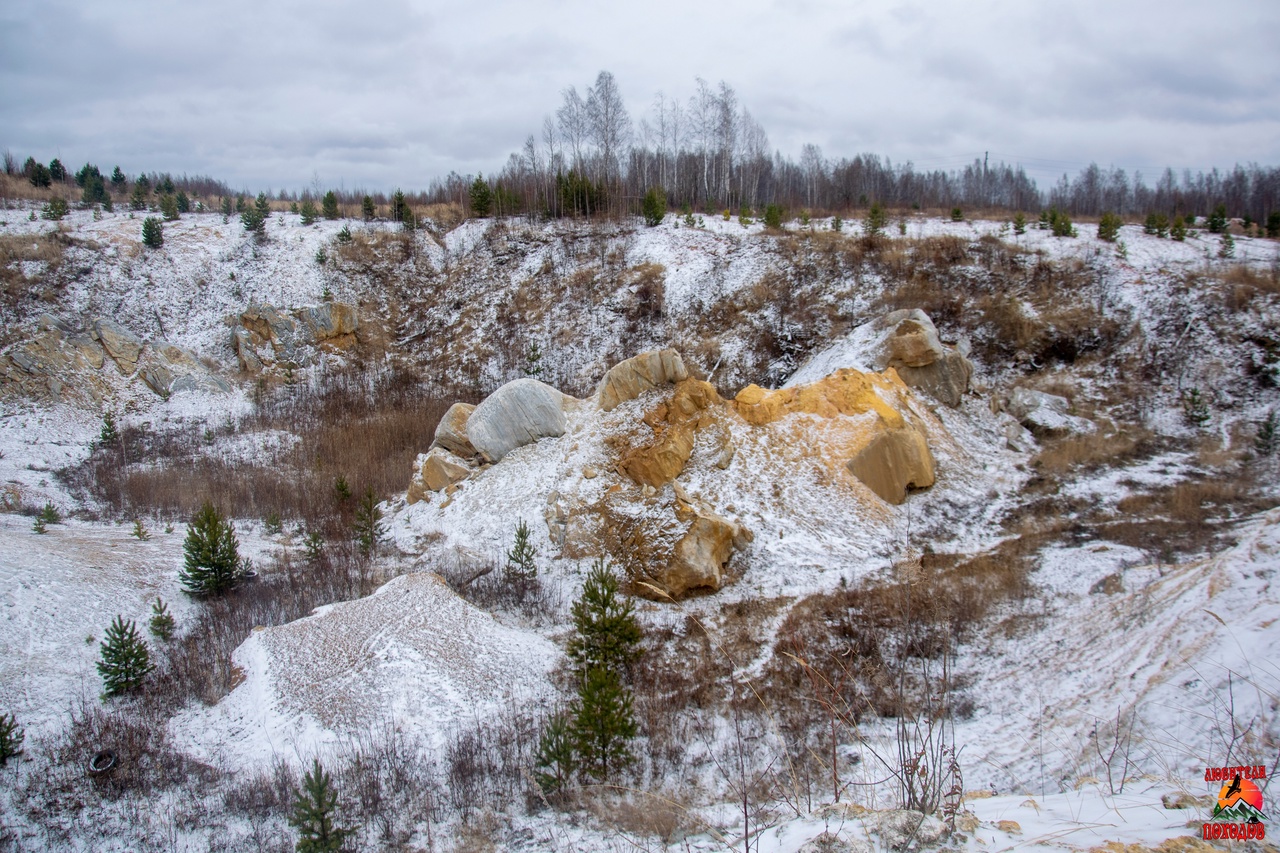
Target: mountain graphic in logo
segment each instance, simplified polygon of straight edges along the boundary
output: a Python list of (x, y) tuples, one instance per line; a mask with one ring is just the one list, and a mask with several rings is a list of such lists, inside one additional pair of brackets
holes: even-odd
[(1212, 820), (1245, 823), (1264, 820), (1265, 816), (1262, 811), (1263, 801), (1262, 794), (1254, 782), (1237, 775), (1228, 783), (1223, 785), (1218, 796), (1218, 801), (1212, 816)]

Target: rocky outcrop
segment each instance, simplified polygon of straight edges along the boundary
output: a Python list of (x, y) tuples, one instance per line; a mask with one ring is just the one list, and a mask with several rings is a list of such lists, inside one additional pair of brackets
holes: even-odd
[(1027, 388), (1016, 388), (1011, 391), (1005, 407), (1006, 411), (1039, 438), (1051, 438), (1071, 434), (1090, 435), (1096, 432), (1096, 425), (1087, 419), (1069, 414), (1071, 404), (1066, 398)]
[(746, 548), (753, 536), (744, 526), (688, 494), (676, 483), (674, 489), (658, 493), (610, 491), (598, 501), (585, 505), (555, 491), (549, 498), (544, 513), (552, 541), (561, 547), (561, 556), (580, 559), (606, 556), (626, 574), (634, 594), (660, 601), (678, 600), (692, 594), (718, 591), (727, 582), (727, 567), (734, 551)]
[(909, 387), (919, 388), (949, 406), (958, 407), (969, 386), (973, 371), (973, 364), (954, 348), (943, 344), (931, 319), (920, 309), (907, 309), (890, 313), (878, 323), (884, 330), (875, 364), (876, 369), (894, 368)]
[(601, 383), (597, 393), (600, 408), (604, 411), (611, 411), (623, 402), (634, 399), (645, 392), (664, 385), (680, 382), (688, 378), (689, 374), (678, 352), (674, 348), (638, 354), (617, 364), (608, 371)]
[(687, 379), (676, 385), (670, 398), (660, 403), (642, 419), (653, 431), (653, 440), (624, 451), (618, 464), (618, 471), (639, 484), (659, 488), (679, 476), (692, 453), (697, 429), (706, 423), (708, 409), (723, 402), (711, 384), (699, 380)]
[(191, 352), (162, 340), (145, 343), (115, 321), (105, 318), (95, 318), (87, 333), (76, 332), (70, 324), (48, 315), (40, 317), (35, 334), (0, 357), (0, 372), (6, 392), (37, 399), (48, 399), (98, 408), (115, 386), (100, 371), (110, 361), (121, 376), (138, 379), (157, 395), (167, 396), (173, 392), (195, 390), (226, 393), (231, 385)]
[(312, 363), (319, 349), (343, 351), (357, 343), (360, 329), (356, 307), (339, 302), (326, 302), (319, 305), (297, 309), (289, 313), (270, 305), (252, 304), (235, 319), (236, 325), (232, 332), (232, 344), (242, 371), (254, 375), (274, 365), (304, 366)]
[(933, 486), (935, 479), (932, 456), (923, 435), (916, 430), (906, 427), (879, 432), (848, 464), (849, 471), (883, 500), (894, 505), (904, 503), (909, 489)]
[(461, 402), (452, 404), (438, 424), (433, 437), (432, 447), (441, 447), (464, 459), (474, 457), (477, 452), (467, 436), (467, 423), (476, 406)]
[(97, 340), (116, 363), (123, 375), (130, 375), (135, 369), (143, 348), (141, 340), (119, 324), (109, 319), (97, 318), (92, 323), (90, 327), (92, 337)]
[(443, 448), (433, 448), (428, 453), (419, 455), (415, 462), (415, 473), (406, 497), (409, 503), (415, 503), (425, 498), (428, 492), (439, 492), (467, 478), (472, 472), (464, 462)]
[(736, 410), (748, 423), (758, 426), (771, 423), (789, 415), (804, 413), (828, 418), (840, 415), (861, 415), (869, 412), (877, 414), (890, 428), (899, 428), (904, 424), (901, 415), (879, 392), (883, 390), (894, 393), (892, 380), (851, 369), (841, 369), (822, 380), (811, 384), (774, 390), (766, 390), (754, 385), (748, 385), (733, 399)]
[(533, 378), (521, 378), (503, 385), (477, 406), (467, 419), (466, 433), (471, 443), (479, 454), (488, 462), (498, 462), (513, 450), (542, 438), (563, 435), (566, 428), (565, 409), (574, 399)]

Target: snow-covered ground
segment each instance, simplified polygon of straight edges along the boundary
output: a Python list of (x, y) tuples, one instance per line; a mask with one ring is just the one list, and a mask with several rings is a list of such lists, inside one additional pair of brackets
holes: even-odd
[[(1274, 761), (1280, 734), (1280, 596), (1280, 510), (1270, 510), (1236, 526), (1232, 547), (1180, 564), (1154, 564), (1149, 553), (1111, 541), (1059, 542), (1037, 554), (1032, 607), (959, 649), (957, 664), (976, 709), (956, 730), (966, 788), (998, 791), (967, 804), (981, 822), (966, 833), (965, 850), (1085, 849), (1109, 840), (1153, 846), (1208, 816), (1206, 809), (1165, 810), (1159, 796), (1170, 792), (1212, 793), (1199, 777), (1205, 766)], [(193, 755), (232, 772), (265, 766), (276, 755), (299, 764), (314, 755), (335, 755), (362, 733), (390, 724), (438, 748), (446, 732), (512, 704), (539, 706), (555, 698), (549, 677), (563, 625), (537, 629), (474, 609), (428, 574), (403, 575), (365, 599), (331, 605), (296, 623), (255, 632), (235, 653), (246, 680), (215, 706), (186, 708), (171, 724), (174, 741)], [(0, 710), (17, 714), (32, 744), (61, 725), (74, 702), (97, 697), (97, 641), (115, 614), (143, 622), (156, 595), (169, 602), (180, 626), (191, 605), (178, 586), (183, 525), (137, 540), (129, 523), (68, 520), (40, 536), (17, 510), (52, 503), (66, 516), (79, 508), (53, 472), (83, 463), (101, 426), (101, 413), (11, 400), (0, 404), (0, 485), (8, 514), (0, 515)], [(719, 611), (726, 601), (801, 596), (873, 575), (923, 535), (945, 536), (947, 551), (977, 552), (1009, 534), (1000, 526), (1022, 505), (1030, 456), (1009, 449), (988, 389), (955, 410), (921, 401), (917, 416), (931, 425), (939, 483), (901, 507), (862, 511), (838, 489), (808, 481), (785, 486), (788, 461), (741, 430), (734, 465), (724, 472), (694, 457), (683, 486), (744, 523), (754, 534), (745, 575), (718, 594), (651, 617), (660, 622)], [(326, 291), (357, 304), (369, 293), (315, 261), (344, 223), (302, 226), (296, 216), (272, 215), (267, 245), (255, 247), (235, 221), (204, 213), (166, 224), (164, 253), (140, 251), (140, 218), (75, 211), (60, 226), (101, 246), (94, 269), (70, 280), (51, 311), (77, 325), (98, 314), (115, 318), (146, 338), (163, 338), (234, 367), (226, 319), (258, 301), (291, 308), (319, 302)], [(605, 434), (640, 417), (654, 401), (646, 396), (609, 414), (571, 412), (567, 434), (522, 448), (463, 484), (449, 503), (389, 504), (389, 537), (405, 567), (426, 549), (500, 559), (517, 518), (528, 519), (541, 555), (556, 553), (541, 519), (551, 490), (597, 500), (608, 484), (583, 473), (606, 465)], [(994, 237), (1057, 262), (1096, 266), (1110, 302), (1141, 318), (1183, 298), (1189, 307), (1185, 334), (1215, 309), (1173, 291), (1182, 278), (1241, 262), (1263, 270), (1280, 262), (1277, 242), (1237, 236), (1233, 261), (1218, 259), (1219, 238), (1201, 233), (1179, 244), (1125, 225), (1119, 246), (1099, 242), (1093, 225), (1081, 224), (1079, 239), (1060, 239), (1033, 228), (1018, 237), (1000, 222), (960, 222), (910, 217), (905, 236)], [(627, 263), (664, 265), (666, 311), (678, 314), (744, 289), (778, 261), (756, 226), (709, 217), (693, 230), (671, 215), (661, 226), (625, 234)], [(1181, 448), (1065, 483), (1061, 496), (1109, 508), (1134, 491), (1174, 483), (1200, 469), (1192, 451)], [(124, 424), (221, 423), (249, 410), (249, 395), (176, 394), (167, 400), (113, 378)], [(829, 810), (776, 823), (759, 836), (761, 850), (791, 853), (824, 831), (878, 843), (862, 816)], [(618, 838), (563, 824), (552, 813), (510, 819), (531, 831), (523, 849), (612, 849)], [(489, 222), (467, 222), (437, 241), (419, 238), (426, 263), (487, 262)], [(1213, 427), (1222, 436), (1278, 404), (1277, 393), (1225, 386)], [(718, 830), (686, 838), (672, 849), (723, 849), (734, 841), (734, 807), (712, 796), (698, 808)], [(854, 363), (868, 342), (854, 336), (820, 346), (796, 382)], [(515, 287), (559, 250), (551, 239), (512, 266), (492, 269), (495, 287)], [(1112, 795), (1103, 758), (1117, 721), (1130, 762), (1124, 794)], [(212, 451), (244, 460), (294, 440), (285, 433), (220, 441)], [(585, 561), (548, 561), (544, 577), (568, 598), (576, 592)], [(0, 234), (24, 235), (60, 227), (11, 210), (0, 212)], [(275, 544), (247, 519), (240, 523), (241, 551), (266, 562)], [(1148, 426), (1165, 435), (1186, 435), (1175, 406), (1151, 414)], [(1240, 322), (1274, 331), (1273, 302)], [(564, 347), (546, 351), (548, 366), (578, 357)], [(720, 351), (730, 360), (743, 343), (726, 339)]]

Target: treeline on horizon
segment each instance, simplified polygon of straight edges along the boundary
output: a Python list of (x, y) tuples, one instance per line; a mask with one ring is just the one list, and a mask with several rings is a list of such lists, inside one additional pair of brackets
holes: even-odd
[[(793, 216), (805, 211), (814, 216), (837, 214), (878, 204), (885, 208), (1038, 212), (1056, 208), (1074, 216), (1095, 217), (1108, 212), (1131, 218), (1152, 214), (1205, 215), (1222, 205), (1228, 216), (1261, 222), (1280, 207), (1280, 167), (1237, 164), (1228, 172), (1165, 169), (1151, 185), (1141, 173), (1089, 164), (1072, 179), (1065, 174), (1049, 189), (1041, 189), (1018, 164), (974, 162), (956, 170), (918, 170), (909, 162), (898, 164), (873, 153), (828, 160), (815, 145), (804, 145), (798, 162), (770, 149), (767, 134), (724, 81), (714, 87), (697, 78), (695, 93), (686, 102), (657, 95), (648, 114), (633, 123), (612, 74), (603, 70), (582, 95), (573, 86), (563, 91), (561, 105), (495, 175), (450, 175), (432, 180), (425, 190), (405, 192), (403, 198), (411, 205), (455, 204), (470, 214), (477, 179), (488, 187), (489, 213), (501, 216), (616, 216), (640, 214), (643, 196), (656, 187), (665, 195), (668, 208), (715, 213), (777, 205)], [(165, 186), (205, 199), (253, 195), (214, 178), (153, 172), (111, 183), (122, 194), (141, 176), (152, 187)], [(360, 211), (365, 197), (382, 207), (390, 202), (388, 193), (332, 189), (345, 214)], [(31, 177), (32, 168), (51, 170), (28, 157), (22, 167), (8, 150), (3, 154), (6, 174)], [(318, 201), (327, 190), (317, 188), (266, 194), (282, 202)]]

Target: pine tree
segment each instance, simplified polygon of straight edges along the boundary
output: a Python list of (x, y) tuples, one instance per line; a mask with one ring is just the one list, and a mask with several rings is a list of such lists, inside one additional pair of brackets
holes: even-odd
[(299, 208), (299, 214), (301, 217), (301, 221), (304, 226), (310, 226), (318, 219), (318, 212), (311, 198), (306, 197)]
[(0, 714), (0, 767), (4, 766), (8, 758), (16, 756), (22, 751), (21, 746), (25, 738), (25, 734), (22, 728), (18, 725), (16, 715), (11, 714)]
[(1224, 233), (1227, 227), (1228, 222), (1225, 205), (1219, 204), (1214, 209), (1208, 218), (1206, 225), (1210, 233)]
[(241, 566), (238, 554), (238, 542), (233, 527), (207, 500), (191, 521), (184, 544), (184, 566), (179, 575), (185, 590), (191, 595), (210, 595), (220, 593), (234, 586), (239, 579)]
[(1015, 214), (1012, 222), (1014, 234), (1020, 236), (1026, 233), (1026, 216), (1020, 211)]
[(132, 620), (126, 622), (119, 614), (106, 631), (101, 647), (101, 655), (96, 667), (103, 679), (104, 693), (108, 697), (131, 691), (140, 686), (152, 669), (148, 647), (137, 630)]
[(363, 556), (368, 557), (374, 553), (379, 538), (382, 532), (381, 520), (382, 516), (373, 487), (368, 487), (356, 508), (354, 519), (355, 536), (360, 551)]
[(226, 196), (222, 196), (220, 204), (220, 211), (224, 217), (224, 219), (228, 219), (233, 212), (233, 203), (230, 197)]
[(666, 209), (666, 192), (660, 187), (654, 186), (649, 189), (642, 200), (642, 214), (646, 224), (650, 227), (655, 227), (661, 223), (665, 215)]
[(57, 195), (53, 195), (41, 210), (41, 217), (47, 220), (58, 221), (65, 217), (69, 211), (69, 207), (65, 199)]
[(174, 635), (176, 624), (174, 619), (161, 599), (158, 596), (152, 608), (152, 615), (149, 622), (149, 630), (152, 635), (165, 642), (170, 641)]
[(266, 224), (270, 211), (269, 203), (264, 193), (260, 193), (252, 207), (246, 206), (241, 215), (242, 224), (246, 232), (254, 235), (259, 242), (266, 240)]
[(1118, 215), (1109, 211), (1102, 214), (1098, 227), (1097, 233), (1098, 239), (1108, 242), (1115, 242), (1118, 238), (1122, 220)]
[(185, 192), (186, 191), (179, 190), (175, 197), (177, 209), (179, 213), (190, 213), (191, 205), (190, 199)]
[(53, 524), (60, 523), (61, 519), (60, 514), (55, 506), (48, 500), (45, 505), (37, 517), (46, 524)]
[(161, 221), (154, 217), (146, 217), (143, 222), (142, 229), (142, 239), (143, 245), (149, 248), (156, 249), (161, 248), (164, 242), (163, 233), (163, 227)]
[(145, 210), (147, 206), (147, 187), (142, 177), (135, 184), (130, 200), (130, 206), (132, 210), (139, 211)]
[(391, 217), (392, 221), (401, 222), (405, 209), (407, 206), (405, 194), (398, 188), (393, 195), (391, 203)]
[(516, 590), (522, 600), (530, 584), (537, 579), (536, 549), (529, 541), (530, 531), (527, 523), (520, 519), (516, 529), (513, 549), (508, 553), (504, 573), (505, 580)]
[(624, 686), (617, 672), (603, 666), (593, 666), (582, 677), (571, 732), (576, 754), (584, 775), (600, 782), (606, 781), (634, 759), (628, 741), (636, 736), (637, 728), (633, 712), (631, 695)]
[(886, 224), (887, 219), (886, 214), (879, 202), (873, 202), (863, 220), (863, 228), (864, 236), (871, 238), (879, 237), (882, 234)]
[(768, 204), (765, 209), (764, 218), (764, 223), (766, 227), (772, 230), (779, 230), (782, 228), (783, 214), (782, 208), (776, 204)]
[(58, 158), (55, 158), (49, 162), (48, 170), (50, 178), (54, 181), (62, 182), (67, 178), (67, 170)]
[(478, 218), (484, 218), (490, 216), (492, 201), (492, 195), (489, 185), (483, 178), (482, 174), (478, 174), (471, 186), (469, 193), (472, 215)]
[(98, 440), (100, 445), (105, 446), (115, 445), (119, 439), (119, 435), (113, 413), (108, 409), (103, 416), (103, 423)]
[(147, 541), (152, 537), (141, 519), (136, 519), (132, 535), (141, 541)]
[(1177, 216), (1170, 227), (1169, 234), (1170, 238), (1179, 242), (1185, 241), (1187, 234), (1187, 226), (1183, 216)]
[(577, 767), (577, 760), (573, 735), (573, 719), (569, 714), (557, 713), (550, 717), (540, 737), (536, 753), (534, 779), (543, 793), (549, 797), (562, 792), (569, 786)]
[(338, 201), (335, 191), (330, 190), (324, 196), (322, 200), (322, 213), (325, 219), (330, 220), (338, 219), (340, 215)]
[(121, 168), (117, 165), (115, 166), (111, 176), (111, 181), (113, 188), (118, 191), (123, 189), (127, 179)]
[(289, 824), (299, 831), (299, 839), (295, 849), (300, 853), (330, 853), (341, 850), (345, 839), (354, 834), (354, 830), (340, 827), (335, 822), (337, 807), (337, 795), (332, 786), (331, 778), (317, 759), (313, 759), (313, 769), (304, 775), (302, 790), (296, 792)]
[(582, 674), (593, 668), (601, 667), (622, 674), (638, 657), (637, 646), (641, 638), (641, 631), (631, 601), (620, 596), (618, 579), (608, 567), (603, 558), (595, 560), (584, 585), (582, 595), (573, 605), (571, 611), (576, 634), (569, 642), (568, 654), (577, 671)]
[(1266, 237), (1273, 239), (1280, 238), (1280, 211), (1273, 211), (1268, 214), (1266, 221)]
[(42, 164), (35, 161), (29, 158), (28, 162), (29, 166), (27, 170), (28, 179), (33, 186), (38, 187), (50, 187), (52, 180), (48, 168)]
[(176, 197), (169, 194), (164, 194), (160, 200), (160, 210), (166, 221), (176, 221), (180, 216)]
[(362, 200), (362, 215), (364, 220), (369, 221), (373, 220), (376, 216), (376, 210), (374, 202), (371, 196), (365, 195)]

